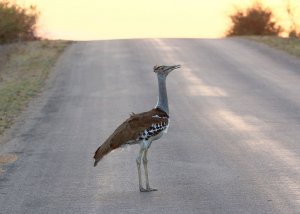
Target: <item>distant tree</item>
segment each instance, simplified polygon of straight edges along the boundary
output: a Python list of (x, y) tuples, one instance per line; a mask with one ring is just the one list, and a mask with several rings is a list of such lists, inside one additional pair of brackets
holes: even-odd
[(296, 16), (296, 8), (292, 6), (290, 0), (287, 0), (286, 5), (286, 11), (288, 15), (290, 22), (290, 26), (288, 31), (290, 39), (291, 38), (300, 38), (300, 28), (298, 22), (297, 22), (298, 20)]
[(31, 6), (27, 8), (21, 7), (14, 3), (11, 3), (7, 0), (0, 0), (0, 44), (12, 42), (20, 41), (34, 40), (38, 38), (35, 33), (36, 31), (36, 25), (39, 14), (37, 11), (35, 6)]
[(230, 17), (232, 24), (230, 28), (226, 31), (226, 36), (247, 35), (279, 35), (284, 29), (274, 21), (274, 15), (271, 9), (262, 6), (262, 4), (258, 2), (249, 7), (243, 10), (241, 9), (236, 9), (234, 13)]

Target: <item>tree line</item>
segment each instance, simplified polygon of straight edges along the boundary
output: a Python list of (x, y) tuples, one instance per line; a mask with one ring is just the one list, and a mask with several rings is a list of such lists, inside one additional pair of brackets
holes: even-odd
[[(280, 25), (276, 21), (274, 13), (270, 8), (264, 6), (258, 1), (248, 8), (242, 9), (236, 9), (229, 17), (232, 23), (224, 35), (228, 36), (251, 35), (270, 35), (279, 36), (283, 31), (288, 32), (289, 37), (296, 37), (300, 38), (300, 28), (298, 22), (297, 24), (296, 12), (295, 8), (290, 4), (290, 0), (286, 0), (287, 4), (286, 11), (291, 22), (289, 29), (285, 29)], [(36, 33), (37, 24), (39, 13), (36, 6), (22, 7), (8, 0), (0, 0), (0, 44), (22, 41), (35, 40), (39, 39)]]

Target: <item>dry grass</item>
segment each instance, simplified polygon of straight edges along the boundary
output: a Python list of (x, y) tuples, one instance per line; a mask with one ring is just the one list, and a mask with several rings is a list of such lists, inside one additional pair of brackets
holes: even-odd
[(13, 124), (16, 118), (27, 105), (31, 98), (38, 94), (41, 90), (52, 68), (60, 54), (69, 43), (64, 41), (36, 41), (32, 42), (27, 42), (2, 46), (0, 48), (0, 116), (0, 135)]
[(298, 57), (300, 57), (300, 39), (294, 38), (285, 38), (273, 36), (249, 36), (246, 38), (259, 42), (264, 43), (270, 46), (287, 52)]

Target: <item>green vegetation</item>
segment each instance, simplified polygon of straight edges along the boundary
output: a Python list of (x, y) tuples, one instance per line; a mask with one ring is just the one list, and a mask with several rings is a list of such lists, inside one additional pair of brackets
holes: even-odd
[(39, 14), (37, 11), (35, 6), (30, 6), (29, 8), (25, 8), (18, 6), (18, 5), (7, 0), (0, 0), (0, 44), (9, 43), (19, 41), (23, 41), (36, 40), (37, 36), (35, 34), (36, 24)]
[(12, 125), (16, 118), (29, 102), (31, 98), (38, 94), (41, 90), (50, 72), (60, 53), (62, 52), (69, 42), (59, 41), (35, 41), (33, 42), (26, 42), (15, 44), (0, 46), (0, 136), (8, 128)]
[(248, 36), (250, 37), (246, 37), (246, 38), (259, 42), (264, 43), (270, 46), (287, 52), (293, 55), (300, 57), (300, 39), (294, 38), (285, 38), (273, 36), (260, 36), (262, 37), (254, 36)]
[(226, 33), (226, 36), (249, 35), (279, 35), (283, 30), (283, 28), (277, 24), (274, 20), (274, 15), (271, 9), (264, 7), (261, 3), (257, 2), (248, 8), (244, 9), (237, 9), (230, 17), (232, 24)]

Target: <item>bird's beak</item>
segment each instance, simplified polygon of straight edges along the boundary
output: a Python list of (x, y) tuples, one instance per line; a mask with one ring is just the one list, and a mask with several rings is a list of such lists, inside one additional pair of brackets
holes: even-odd
[(171, 67), (173, 68), (171, 69), (177, 69), (181, 67), (181, 65), (175, 65)]
[(175, 66), (171, 66), (169, 67), (171, 68), (167, 69), (171, 71), (177, 69), (181, 67), (181, 65), (173, 65)]

